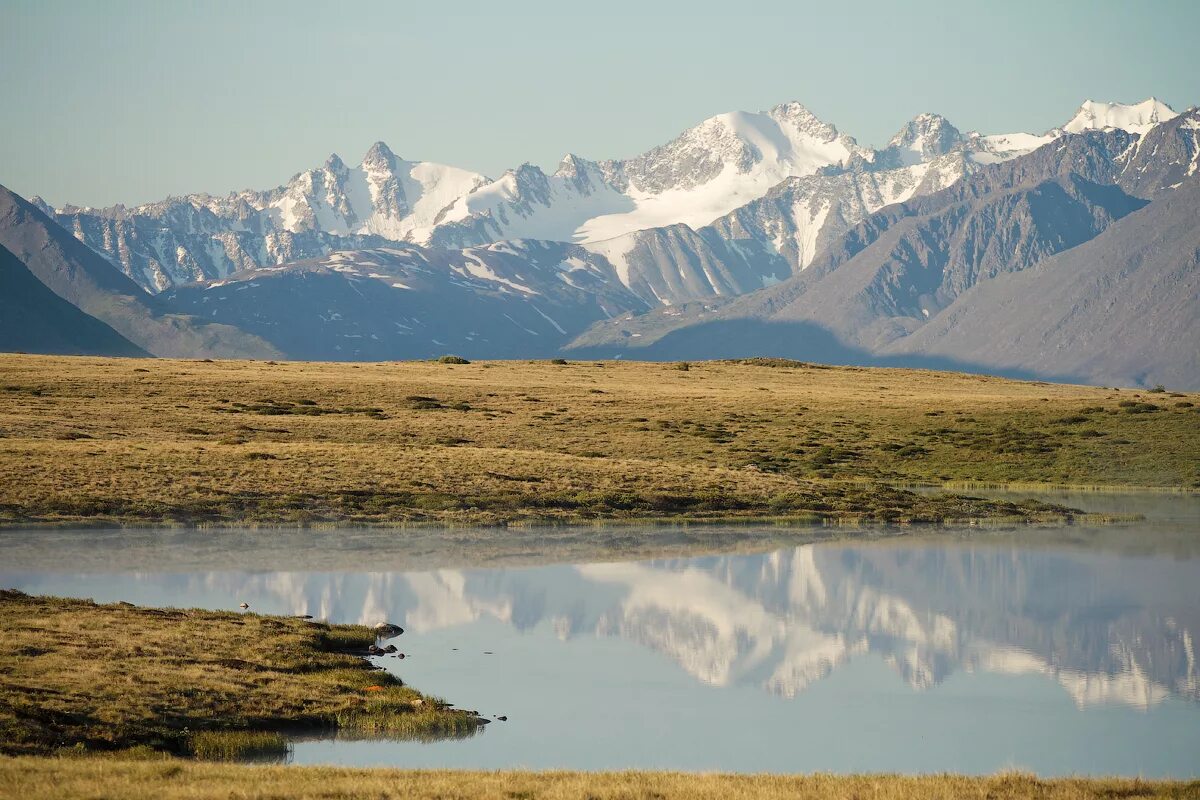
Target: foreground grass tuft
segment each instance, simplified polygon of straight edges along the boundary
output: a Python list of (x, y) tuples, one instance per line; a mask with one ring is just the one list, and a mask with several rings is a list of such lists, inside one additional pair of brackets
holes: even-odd
[(472, 737), (479, 733), (482, 727), (476, 718), (461, 714), (446, 714), (443, 706), (434, 701), (431, 705), (403, 714), (381, 713), (369, 704), (363, 709), (344, 712), (336, 717), (336, 721), (342, 738), (361, 738), (400, 739), (430, 742), (451, 739), (464, 739)]
[(288, 749), (288, 740), (281, 733), (258, 731), (202, 731), (189, 737), (188, 743), (191, 754), (202, 760), (231, 761), (242, 761), (260, 758), (286, 756)]

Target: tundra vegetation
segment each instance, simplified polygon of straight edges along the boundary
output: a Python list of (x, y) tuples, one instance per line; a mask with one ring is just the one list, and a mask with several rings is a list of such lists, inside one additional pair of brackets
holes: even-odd
[(1197, 394), (1061, 385), (952, 373), (816, 365), (773, 359), (677, 364), (605, 362), (473, 362), (332, 363), (156, 360), (4, 355), (0, 357), (0, 524), (389, 524), (524, 524), (646, 519), (700, 520), (777, 519), (837, 522), (945, 522), (972, 519), (1062, 520), (1070, 511), (1034, 503), (995, 502), (956, 494), (915, 494), (903, 486), (935, 483), (960, 492), (981, 485), (1128, 487), (1193, 490), (1200, 486), (1200, 408)]
[(97, 605), (91, 601), (32, 596), (0, 589), (0, 753), (41, 755), (110, 752), (145, 754), (158, 752), (224, 760), (275, 753), (286, 748), (285, 733), (319, 731), (424, 739), (470, 736), (483, 724), (476, 716), (418, 692), (360, 657), (375, 641), (374, 631), (362, 626), (326, 625), (300, 619), (218, 611), (138, 608), (127, 604)]

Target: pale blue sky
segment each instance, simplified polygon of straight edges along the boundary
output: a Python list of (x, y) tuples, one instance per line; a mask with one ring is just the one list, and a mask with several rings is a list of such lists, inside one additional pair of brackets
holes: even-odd
[(383, 139), (403, 158), (445, 162), (495, 175), (524, 161), (552, 167), (567, 150), (592, 158), (633, 156), (713, 114), (735, 109), (756, 110), (794, 99), (865, 144), (882, 144), (903, 122), (922, 111), (940, 112), (965, 131), (1041, 131), (1065, 122), (1083, 99), (1137, 101), (1153, 94), (1179, 109), (1200, 103), (1200, 4), (1197, 0), (941, 2), (652, 2), (433, 1), (374, 3), (244, 2), (0, 0), (0, 96), (5, 122), (0, 144), (0, 182), (25, 195), (40, 194), (55, 204), (134, 204), (178, 193), (272, 187), (335, 152), (355, 164), (373, 141)]

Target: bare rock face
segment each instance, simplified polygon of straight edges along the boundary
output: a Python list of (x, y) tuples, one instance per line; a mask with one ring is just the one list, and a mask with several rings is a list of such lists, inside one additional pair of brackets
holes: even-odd
[(917, 116), (898, 131), (881, 155), (881, 161), (903, 166), (930, 161), (939, 156), (946, 155), (967, 141), (961, 132), (940, 115), (925, 113)]
[(1126, 191), (1137, 196), (1152, 197), (1179, 184), (1187, 178), (1200, 172), (1200, 110), (1194, 109), (1149, 129), (1121, 159), (1121, 169), (1118, 182)]

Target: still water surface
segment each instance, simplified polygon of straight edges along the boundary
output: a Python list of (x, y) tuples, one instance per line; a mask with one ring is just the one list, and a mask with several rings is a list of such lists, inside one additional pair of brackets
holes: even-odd
[(1060, 497), (1078, 507), (1146, 513), (1147, 522), (1102, 529), (966, 531), (873, 540), (812, 541), (809, 532), (730, 530), (732, 552), (699, 554), (687, 535), (655, 533), (674, 556), (623, 561), (609, 549), (556, 564), (553, 553), (584, 554), (595, 530), (555, 534), (549, 547), (534, 533), (454, 534), (452, 547), (435, 535), (376, 531), (17, 531), (0, 534), (0, 586), (44, 593), (155, 605), (233, 609), (244, 600), (255, 612), (311, 615), (334, 622), (393, 621), (407, 630), (396, 642), (408, 658), (376, 660), (414, 686), (486, 715), (507, 715), (469, 740), (432, 743), (330, 740), (296, 742), (294, 763), (502, 768), (661, 769), (793, 772), (812, 771), (987, 772), (1016, 767), (1045, 775), (1098, 774), (1192, 777), (1200, 775), (1200, 498), (1127, 497)]

